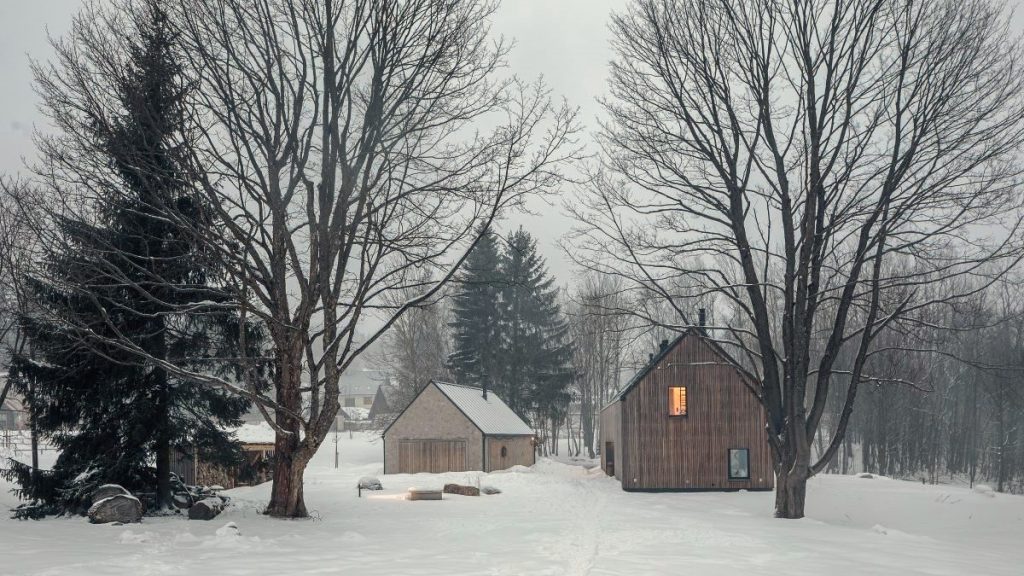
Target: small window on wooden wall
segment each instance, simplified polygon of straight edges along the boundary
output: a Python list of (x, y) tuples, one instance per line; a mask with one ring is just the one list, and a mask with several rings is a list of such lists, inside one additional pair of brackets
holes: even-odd
[(674, 387), (669, 387), (669, 416), (683, 416), (687, 415), (687, 388), (683, 386), (678, 386)]
[(750, 478), (749, 465), (749, 451), (744, 447), (739, 449), (729, 449), (728, 453), (729, 467), (729, 480), (746, 480)]

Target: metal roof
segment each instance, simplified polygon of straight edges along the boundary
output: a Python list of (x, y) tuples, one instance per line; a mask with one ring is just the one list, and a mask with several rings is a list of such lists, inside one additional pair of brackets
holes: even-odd
[(480, 388), (434, 381), (437, 388), (444, 394), (486, 435), (533, 435), (533, 430), (493, 392), (488, 391), (486, 400)]

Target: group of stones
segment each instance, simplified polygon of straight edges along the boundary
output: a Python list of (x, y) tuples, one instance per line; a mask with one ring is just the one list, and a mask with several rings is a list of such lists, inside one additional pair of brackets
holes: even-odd
[[(474, 496), (499, 494), (500, 490), (491, 486), (478, 487), (469, 485), (462, 485), (454, 483), (446, 483), (441, 491), (433, 490), (410, 489), (410, 500), (441, 499), (441, 493), (455, 494), (466, 496)], [(368, 476), (360, 478), (358, 485), (358, 490), (382, 490), (383, 488), (379, 479), (375, 477)]]
[[(87, 513), (90, 522), (96, 524), (116, 523), (120, 524), (140, 522), (147, 509), (142, 501), (118, 484), (106, 484), (96, 489), (91, 496), (91, 505)], [(192, 494), (176, 495), (174, 501), (179, 509), (187, 508), (189, 520), (211, 520), (221, 513), (229, 500), (212, 492), (199, 492), (199, 498)]]

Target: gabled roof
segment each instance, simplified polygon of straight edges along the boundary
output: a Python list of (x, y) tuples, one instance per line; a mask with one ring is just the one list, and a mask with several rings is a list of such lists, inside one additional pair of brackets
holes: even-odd
[(486, 400), (481, 388), (438, 382), (433, 383), (486, 435), (533, 435), (533, 430), (493, 392), (488, 391)]
[(620, 400), (645, 377), (675, 348), (687, 337), (692, 335), (702, 340), (712, 347), (713, 351), (734, 367), (740, 376), (755, 384), (758, 380), (737, 362), (714, 340), (701, 333), (700, 329), (692, 326), (680, 334), (651, 359), (623, 388), (611, 398), (602, 410)]
[(386, 373), (374, 370), (346, 370), (341, 376), (339, 383), (339, 396), (370, 396), (375, 395), (380, 385), (386, 381)]
[(512, 436), (533, 435), (533, 430), (493, 392), (489, 391), (485, 400), (482, 388), (432, 381), (424, 387), (403, 411), (383, 430), (384, 435), (416, 401), (425, 389), (433, 385), (453, 403), (484, 435)]

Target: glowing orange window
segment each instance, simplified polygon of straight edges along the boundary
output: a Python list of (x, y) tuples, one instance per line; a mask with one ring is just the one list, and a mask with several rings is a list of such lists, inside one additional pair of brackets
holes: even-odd
[(687, 391), (686, 387), (669, 387), (669, 416), (685, 416), (687, 413)]

